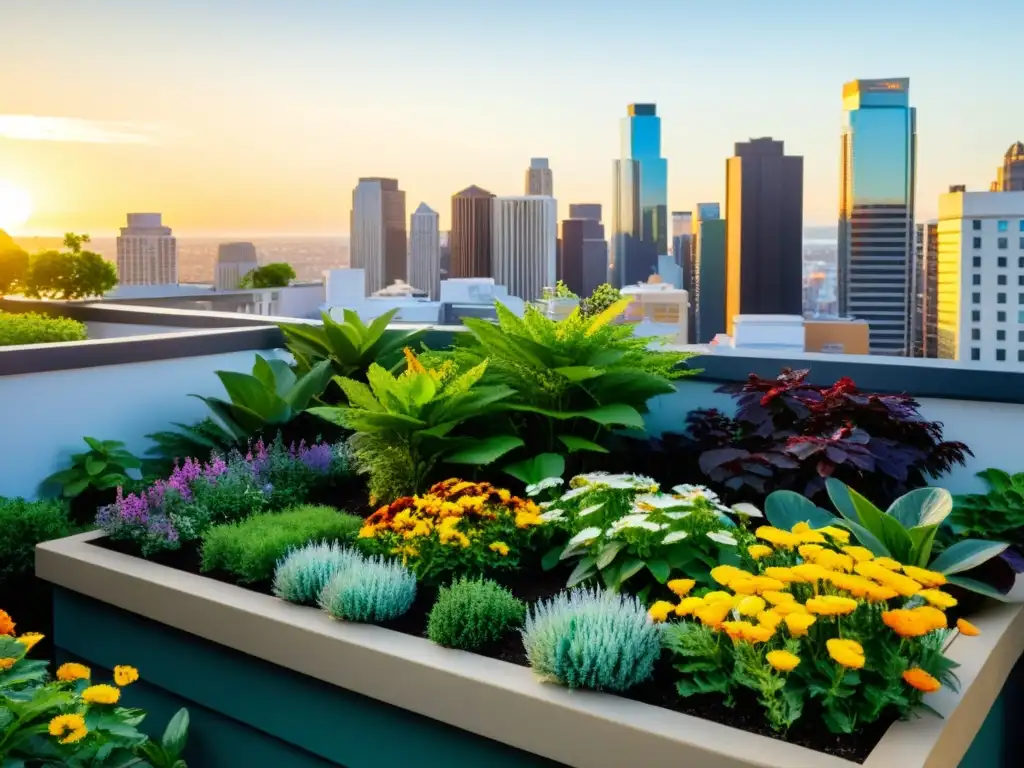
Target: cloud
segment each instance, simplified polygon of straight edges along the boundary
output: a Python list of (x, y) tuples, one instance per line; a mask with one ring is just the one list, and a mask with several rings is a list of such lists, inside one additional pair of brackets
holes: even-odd
[(43, 141), (100, 144), (137, 144), (152, 145), (160, 142), (160, 131), (151, 126), (122, 122), (106, 122), (64, 117), (48, 117), (29, 115), (0, 115), (0, 138), (21, 141)]

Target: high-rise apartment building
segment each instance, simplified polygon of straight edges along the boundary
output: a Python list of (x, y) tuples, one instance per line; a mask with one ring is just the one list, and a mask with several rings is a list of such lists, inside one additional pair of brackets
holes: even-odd
[(1024, 191), (996, 192), (967, 192), (960, 190), (940, 196), (937, 231), (938, 251), (937, 297), (938, 357), (989, 364), (993, 367), (1024, 368)]
[(601, 221), (601, 204), (570, 204), (570, 218), (561, 222), (559, 261), (557, 278), (563, 281), (573, 292), (582, 297), (590, 296), (596, 287), (608, 281), (608, 250), (604, 227)]
[(621, 123), (621, 142), (619, 159), (614, 160), (613, 203), (610, 260), (611, 284), (620, 287), (646, 281), (657, 269), (658, 256), (668, 252), (667, 162), (661, 155), (661, 123), (654, 104), (631, 104)]
[(365, 270), (366, 294), (371, 295), (398, 280), (407, 280), (407, 248), (405, 192), (399, 189), (397, 179), (362, 177), (353, 192), (350, 237), (350, 265), (354, 268), (361, 268)]
[(681, 277), (681, 288), (687, 291), (689, 299), (687, 328), (690, 339), (690, 343), (694, 343), (696, 331), (696, 304), (695, 299), (696, 291), (695, 287), (696, 279), (694, 268), (693, 237), (693, 216), (691, 211), (675, 211), (671, 213), (672, 223), (672, 254), (675, 264), (679, 266)]
[(916, 109), (909, 106), (909, 78), (853, 80), (843, 87), (844, 128), (842, 138), (838, 264), (839, 311), (842, 315), (865, 320), (868, 324), (871, 354), (907, 355), (910, 344), (910, 330), (913, 301), (912, 293), (916, 159)]
[(530, 167), (526, 170), (525, 185), (525, 196), (553, 196), (553, 177), (547, 158), (531, 158)]
[(736, 315), (801, 315), (803, 299), (803, 157), (785, 155), (784, 144), (769, 137), (736, 143), (734, 156), (726, 161), (726, 250), (727, 254), (726, 319), (730, 335)]
[(492, 273), (495, 283), (506, 286), (510, 295), (529, 301), (541, 299), (543, 287), (554, 286), (556, 279), (556, 259), (557, 215), (555, 199), (549, 196), (500, 196), (493, 199), (492, 247)]
[(997, 180), (991, 184), (991, 191), (1024, 191), (1024, 143), (1017, 141), (1007, 151), (1004, 156), (1003, 165), (997, 169)]
[(696, 326), (694, 337), (696, 343), (708, 343), (718, 334), (726, 334), (726, 290), (727, 282), (726, 259), (726, 220), (721, 219), (719, 203), (698, 203), (695, 212), (693, 241), (694, 269), (694, 293), (689, 300), (695, 307), (694, 315)]
[(492, 250), (493, 194), (477, 186), (471, 186), (452, 196), (452, 215), (449, 241), (451, 254), (449, 278), (491, 277)]
[(162, 224), (162, 215), (158, 213), (128, 213), (127, 226), (120, 228), (120, 234), (116, 241), (118, 282), (122, 285), (165, 285), (176, 284), (178, 280), (177, 244), (171, 229)]
[(249, 242), (222, 243), (218, 247), (218, 251), (214, 282), (216, 290), (225, 291), (238, 289), (242, 278), (259, 266), (255, 246)]
[(410, 285), (425, 291), (431, 300), (438, 300), (440, 293), (440, 235), (438, 214), (425, 203), (421, 203), (410, 218), (410, 246), (408, 270)]
[(911, 357), (934, 358), (938, 356), (937, 326), (938, 262), (937, 221), (917, 225), (915, 243), (915, 263), (913, 280), (914, 292), (914, 310), (912, 318), (911, 343)]

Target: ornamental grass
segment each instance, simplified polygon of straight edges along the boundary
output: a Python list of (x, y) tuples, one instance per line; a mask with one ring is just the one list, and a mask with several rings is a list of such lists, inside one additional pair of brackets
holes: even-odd
[(533, 550), (545, 524), (541, 517), (541, 510), (534, 502), (514, 496), (508, 491), (489, 484), (450, 479), (432, 486), (426, 494), (403, 497), (379, 509), (367, 518), (358, 536), (357, 545), (366, 553), (398, 557), (424, 582), (444, 581), (455, 575), (478, 576), (501, 570), (512, 570), (520, 566), (523, 554)]
[[(678, 657), (677, 670), (683, 674), (676, 687), (682, 696), (719, 692), (731, 702), (740, 688), (755, 690), (770, 726), (782, 733), (808, 710), (819, 713), (830, 732), (848, 733), (893, 712), (904, 718), (922, 705), (924, 696), (946, 686), (956, 689), (955, 663), (943, 654), (950, 631), (944, 610), (956, 605), (956, 599), (941, 589), (946, 577), (939, 573), (873, 556), (868, 549), (848, 545), (849, 533), (839, 528), (812, 529), (803, 522), (790, 531), (764, 526), (754, 532), (760, 543), (748, 546), (743, 568), (724, 564), (710, 571), (719, 588), (699, 597), (689, 596), (689, 584), (676, 591), (680, 602), (659, 601), (650, 608), (651, 619), (665, 622), (665, 646)], [(977, 628), (961, 619), (956, 627), (965, 637), (978, 634)]]

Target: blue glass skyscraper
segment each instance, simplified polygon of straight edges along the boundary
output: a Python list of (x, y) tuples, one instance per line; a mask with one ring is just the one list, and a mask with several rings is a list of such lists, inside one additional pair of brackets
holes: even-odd
[(914, 213), (916, 165), (916, 110), (909, 106), (909, 79), (901, 78), (878, 80), (856, 80), (843, 85), (844, 126), (842, 148), (838, 261), (839, 313), (868, 321), (871, 354), (905, 355), (909, 352), (914, 289)]
[(614, 161), (614, 180), (610, 264), (610, 281), (616, 288), (644, 281), (657, 271), (658, 255), (668, 253), (667, 161), (661, 157), (661, 124), (654, 104), (630, 104), (626, 118), (622, 118), (620, 158)]

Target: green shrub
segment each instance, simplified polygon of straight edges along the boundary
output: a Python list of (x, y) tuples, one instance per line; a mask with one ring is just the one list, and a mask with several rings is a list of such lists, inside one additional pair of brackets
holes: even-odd
[(327, 584), (320, 596), (320, 605), (332, 618), (367, 623), (384, 622), (400, 617), (408, 611), (416, 597), (416, 580), (414, 575), (398, 562), (376, 557), (353, 562), (350, 566), (338, 571)]
[(530, 665), (540, 677), (573, 688), (586, 688), (619, 692), (627, 690), (650, 677), (661, 650), (661, 631), (648, 615), (646, 609), (635, 597), (586, 588), (562, 593), (533, 607), (526, 620), (522, 635)]
[(429, 616), (427, 632), (430, 639), (440, 645), (467, 650), (474, 650), (498, 640), (510, 631), (521, 626), (525, 615), (525, 605), (507, 590), (491, 580), (474, 580), (462, 579), (453, 583), (450, 587), (441, 589)]
[(37, 543), (70, 535), (72, 528), (65, 505), (53, 500), (31, 502), (21, 498), (0, 498), (0, 595), (9, 583), (18, 578), (32, 573), (35, 547)]
[(238, 577), (240, 581), (247, 583), (270, 579), (274, 574), (276, 564), (291, 550), (313, 541), (348, 541), (354, 539), (362, 523), (361, 518), (323, 506), (301, 506), (279, 513), (262, 513), (239, 522), (214, 526), (203, 535), (202, 556), (202, 571), (224, 570)]
[(82, 323), (68, 318), (50, 317), (34, 313), (14, 314), (0, 312), (0, 347), (16, 345), (79, 341), (87, 339), (86, 326)]
[(363, 557), (358, 551), (329, 542), (314, 542), (292, 550), (278, 563), (274, 573), (273, 584), (273, 594), (282, 599), (295, 603), (315, 606), (323, 589), (336, 573), (354, 563), (362, 561)]

